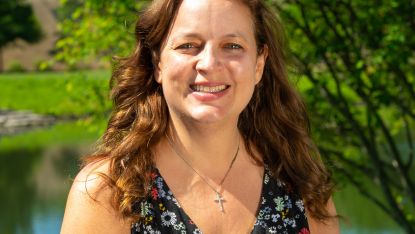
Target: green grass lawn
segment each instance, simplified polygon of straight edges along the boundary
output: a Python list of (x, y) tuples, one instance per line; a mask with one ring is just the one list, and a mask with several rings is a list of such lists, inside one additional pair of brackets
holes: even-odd
[(17, 149), (23, 149), (26, 151), (35, 150), (57, 144), (64, 144), (75, 145), (81, 142), (93, 142), (99, 139), (105, 129), (106, 123), (106, 119), (98, 119), (88, 118), (77, 121), (65, 122), (60, 122), (55, 125), (45, 128), (40, 128), (26, 132), (23, 134), (19, 134), (12, 136), (4, 137), (0, 139), (0, 156)]
[(55, 115), (61, 117), (76, 117), (77, 120), (71, 121), (58, 121), (55, 125), (47, 127), (42, 127), (20, 134), (4, 137), (0, 137), (0, 155), (15, 154), (18, 150), (28, 151), (38, 151), (51, 145), (60, 144), (75, 144), (81, 142), (94, 142), (101, 136), (105, 128), (111, 104), (108, 98), (108, 83), (110, 75), (110, 71), (84, 71), (80, 72), (64, 72), (60, 73), (56, 72), (40, 73), (8, 73), (0, 74), (0, 109), (13, 110), (26, 110), (41, 114)]
[(110, 76), (110, 71), (83, 71), (79, 72), (59, 72), (37, 73), (10, 73), (0, 74), (0, 109), (27, 110), (43, 114), (49, 114), (61, 116), (75, 116), (100, 115), (110, 108), (111, 105), (108, 99), (108, 83)]

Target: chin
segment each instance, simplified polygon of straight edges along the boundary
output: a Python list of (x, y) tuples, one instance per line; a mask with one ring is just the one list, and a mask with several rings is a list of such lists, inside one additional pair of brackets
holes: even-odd
[(230, 113), (225, 113), (225, 111), (222, 111), (214, 108), (210, 108), (208, 109), (204, 108), (203, 110), (197, 109), (192, 110), (190, 113), (190, 118), (197, 122), (209, 124), (210, 123), (217, 123), (225, 120), (228, 119), (228, 114)]

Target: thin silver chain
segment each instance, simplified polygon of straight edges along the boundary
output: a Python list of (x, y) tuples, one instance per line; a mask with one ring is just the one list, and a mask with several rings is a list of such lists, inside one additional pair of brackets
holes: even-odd
[[(173, 150), (188, 166), (190, 168), (208, 185), (215, 193), (220, 194), (202, 175), (195, 169), (194, 168), (177, 150), (174, 146), (170, 138), (166, 135), (166, 137), (170, 146)], [(239, 139), (238, 141), (238, 145), (237, 150), (226, 172), (224, 176), (220, 182), (218, 186), (221, 187), (228, 175), (237, 157), (239, 151), (240, 141)]]

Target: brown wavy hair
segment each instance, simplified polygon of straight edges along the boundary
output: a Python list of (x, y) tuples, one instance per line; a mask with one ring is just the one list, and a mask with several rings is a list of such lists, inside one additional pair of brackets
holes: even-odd
[[(130, 57), (119, 59), (111, 77), (111, 97), (115, 105), (102, 140), (102, 144), (97, 153), (84, 159), (84, 165), (104, 159), (109, 162), (109, 170), (104, 176), (106, 183), (114, 190), (112, 204), (122, 217), (136, 220), (140, 218), (140, 207), (136, 204), (148, 196), (152, 181), (150, 175), (154, 168), (152, 148), (165, 136), (169, 122), (169, 113), (160, 85), (154, 80), (154, 69), (159, 60), (161, 46), (166, 37), (182, 0), (154, 0), (141, 14), (135, 28), (136, 46)], [(274, 12), (268, 9), (263, 0), (241, 0), (250, 10), (254, 23), (256, 41), (259, 49), (257, 53), (262, 53), (264, 46), (268, 46), (268, 54), (262, 78), (256, 87), (251, 100), (239, 117), (238, 126), (246, 147), (257, 163), (265, 163), (277, 178), (292, 186), (302, 197), (310, 215), (322, 221), (330, 217), (326, 205), (332, 193), (332, 185), (329, 174), (321, 161), (319, 153), (311, 140), (308, 117), (301, 98), (289, 83), (286, 69), (287, 57), (284, 33), (281, 23)], [(262, 158), (254, 158), (253, 147), (258, 151)]]

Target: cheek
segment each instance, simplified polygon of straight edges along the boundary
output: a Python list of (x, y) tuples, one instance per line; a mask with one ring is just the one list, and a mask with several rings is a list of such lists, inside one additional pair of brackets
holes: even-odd
[(190, 66), (189, 61), (181, 57), (177, 56), (166, 56), (166, 57), (161, 64), (160, 67), (161, 73), (160, 71), (161, 76), (160, 80), (163, 80), (163, 82), (169, 82), (177, 80), (183, 80), (188, 74), (191, 69), (191, 64)]
[(255, 69), (254, 63), (250, 60), (252, 59), (243, 59), (245, 60), (238, 61), (234, 61), (229, 64), (232, 69), (234, 79), (238, 82), (248, 84), (255, 84), (256, 82)]

